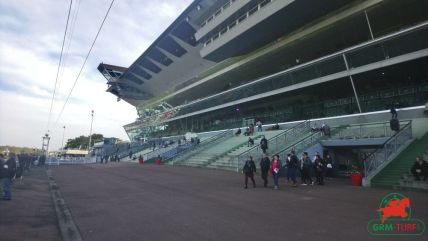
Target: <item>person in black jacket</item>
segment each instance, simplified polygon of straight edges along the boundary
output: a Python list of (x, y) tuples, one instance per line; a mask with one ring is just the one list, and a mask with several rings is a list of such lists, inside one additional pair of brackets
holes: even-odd
[(298, 157), (295, 154), (295, 150), (291, 151), (290, 159), (288, 165), (289, 172), (290, 174), (290, 178), (293, 182), (293, 187), (295, 187), (297, 186), (296, 175), (297, 170), (299, 161)]
[(0, 153), (0, 182), (1, 182), (4, 176), (4, 165), (6, 161), (4, 158), (4, 155)]
[(3, 191), (4, 193), (3, 200), (11, 200), (11, 191), (12, 181), (15, 175), (16, 169), (15, 153), (9, 153), (7, 160), (4, 164), (3, 167)]
[(244, 188), (246, 189), (248, 186), (247, 187), (248, 182), (248, 178), (250, 178), (253, 184), (254, 189), (256, 186), (254, 178), (254, 174), (256, 171), (256, 167), (254, 162), (252, 158), (252, 156), (249, 156), (245, 163), (243, 168), (243, 172), (245, 175), (245, 184)]
[(266, 189), (268, 182), (268, 174), (270, 167), (270, 161), (266, 154), (263, 154), (263, 156), (260, 162), (261, 176), (264, 182), (264, 186)]
[[(311, 165), (311, 160), (309, 157), (307, 152), (304, 152), (301, 161), (300, 159), (300, 163), (299, 167), (300, 167), (302, 186), (303, 185), (313, 184), (312, 179), (309, 174)], [(308, 181), (309, 183), (306, 182)]]
[(428, 177), (428, 163), (421, 158), (423, 157), (417, 157), (415, 162), (411, 169), (411, 172), (414, 176), (416, 181), (420, 181), (422, 176), (424, 181), (427, 181)]
[(266, 136), (262, 136), (262, 138), (260, 142), (260, 146), (264, 154), (266, 154), (266, 150), (268, 149), (268, 142), (266, 138), (264, 137)]
[(324, 180), (323, 176), (325, 167), (325, 164), (323, 160), (319, 154), (317, 154), (315, 158), (314, 166), (315, 166), (316, 179), (316, 183), (319, 185), (324, 185)]

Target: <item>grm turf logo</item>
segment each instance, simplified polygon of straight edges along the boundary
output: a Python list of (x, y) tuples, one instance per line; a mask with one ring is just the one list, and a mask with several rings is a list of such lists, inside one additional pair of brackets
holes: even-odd
[(378, 209), (377, 210), (379, 217), (378, 219), (371, 219), (367, 225), (367, 229), (370, 234), (378, 236), (395, 236), (418, 235), (422, 235), (425, 230), (425, 223), (421, 220), (412, 218), (412, 211), (411, 206), (410, 199), (404, 195), (400, 193), (390, 193), (384, 197), (381, 201)]

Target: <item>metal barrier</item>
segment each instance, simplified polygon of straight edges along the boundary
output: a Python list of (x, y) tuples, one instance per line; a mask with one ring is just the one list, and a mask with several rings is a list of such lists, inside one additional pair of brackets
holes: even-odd
[(380, 171), (395, 158), (398, 153), (402, 150), (406, 143), (408, 143), (412, 138), (412, 121), (408, 121), (408, 123), (392, 136), (380, 147), (367, 156), (363, 161), (364, 165), (364, 174), (363, 185), (366, 186), (370, 185), (370, 180)]
[(96, 158), (95, 156), (93, 157), (70, 157), (66, 158), (52, 157), (48, 157), (46, 161), (46, 165), (67, 165), (86, 164), (91, 164), (96, 163)]
[[(349, 139), (372, 138), (386, 137), (390, 137), (394, 135), (396, 131), (390, 130), (390, 122), (379, 122), (377, 123), (373, 123), (353, 124), (345, 126), (347, 128), (342, 130), (336, 134), (332, 136), (332, 138)], [(400, 121), (400, 126), (405, 126), (410, 122), (408, 121)]]

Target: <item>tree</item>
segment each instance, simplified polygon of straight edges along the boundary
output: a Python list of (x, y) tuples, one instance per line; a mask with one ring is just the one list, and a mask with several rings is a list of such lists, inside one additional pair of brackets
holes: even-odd
[[(73, 139), (68, 139), (66, 144), (65, 149), (87, 149), (88, 147), (89, 140), (89, 136), (84, 136), (82, 135)], [(91, 142), (91, 146), (92, 146), (97, 142), (103, 141), (103, 135), (101, 134), (92, 134)]]

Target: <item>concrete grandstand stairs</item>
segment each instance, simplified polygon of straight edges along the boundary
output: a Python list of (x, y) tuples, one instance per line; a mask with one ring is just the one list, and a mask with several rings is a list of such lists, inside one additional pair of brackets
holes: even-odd
[(388, 165), (371, 180), (371, 187), (389, 188), (409, 190), (427, 190), (424, 185), (420, 185), (411, 179), (408, 174), (411, 168), (415, 161), (416, 157), (424, 154), (428, 154), (428, 132), (422, 138), (415, 140), (404, 150)]
[[(237, 171), (238, 167), (238, 159), (237, 157), (241, 155), (253, 147), (248, 147), (246, 145), (242, 147), (232, 151), (228, 151), (220, 155), (216, 158), (211, 161), (207, 166), (209, 168), (225, 170), (233, 171)], [(276, 131), (269, 131), (261, 133), (268, 139), (268, 143), (274, 137), (284, 132), (284, 130), (280, 130)], [(297, 142), (311, 134), (311, 131), (300, 137), (295, 139), (296, 140), (288, 144), (291, 145)], [(253, 156), (255, 162), (258, 163), (258, 161), (261, 157), (261, 152), (259, 156)], [(268, 151), (272, 151), (274, 149), (272, 145), (270, 145)], [(284, 148), (279, 147), (282, 149)]]
[(417, 191), (428, 192), (428, 181), (423, 181), (423, 179), (419, 181), (416, 181), (413, 176), (409, 173), (403, 175), (401, 179), (398, 184), (393, 187), (395, 189), (411, 191)]
[(199, 151), (191, 154), (192, 155), (187, 155), (179, 159), (174, 161), (174, 165), (192, 166), (197, 167), (203, 167), (207, 165), (220, 155), (222, 155), (226, 150), (230, 150), (232, 146), (237, 148), (243, 145), (246, 145), (249, 137), (242, 135), (240, 136), (234, 136), (217, 143), (214, 143), (209, 147)]

